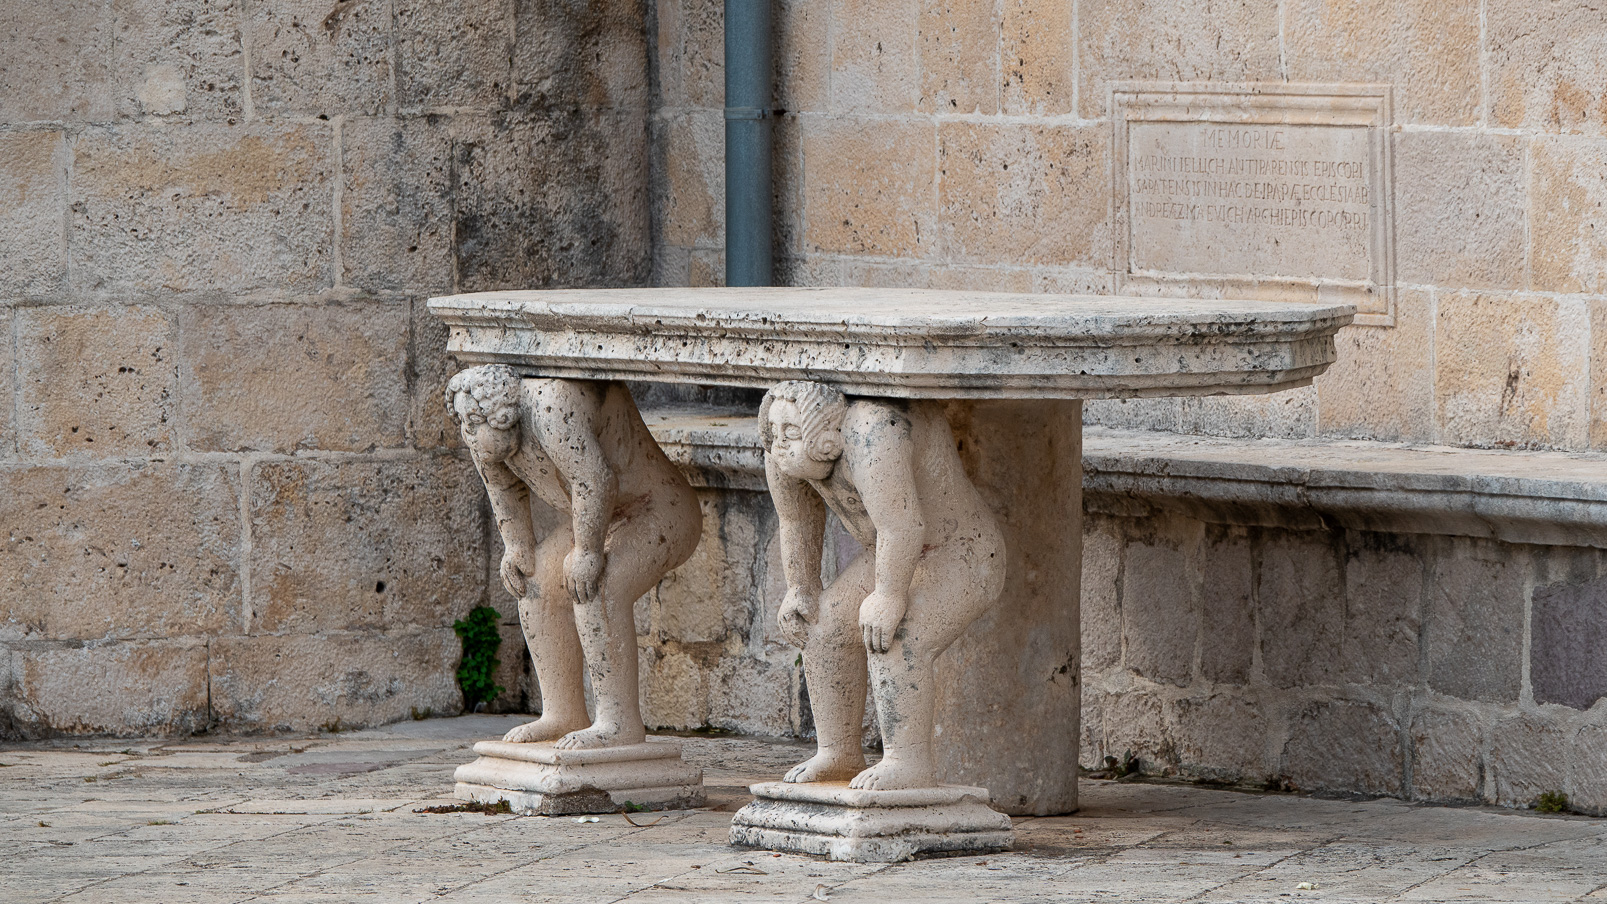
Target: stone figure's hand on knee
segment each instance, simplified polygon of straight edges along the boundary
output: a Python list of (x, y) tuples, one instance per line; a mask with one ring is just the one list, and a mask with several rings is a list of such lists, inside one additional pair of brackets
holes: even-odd
[(584, 550), (576, 547), (566, 555), (564, 563), (565, 585), (574, 600), (578, 603), (591, 603), (596, 601), (600, 593), (601, 579), (606, 561), (603, 552)]
[(797, 589), (789, 589), (778, 613), (779, 628), (784, 638), (795, 645), (801, 647), (805, 646), (809, 626), (814, 623), (817, 615), (818, 598), (813, 594)]
[(865, 646), (870, 653), (885, 653), (890, 647), (897, 629), (903, 618), (908, 606), (908, 596), (877, 590), (865, 598), (859, 609), (859, 621)]
[(504, 586), (510, 594), (518, 598), (523, 598), (526, 592), (528, 579), (534, 572), (534, 567), (521, 555), (513, 551), (506, 551), (501, 561), (500, 573)]

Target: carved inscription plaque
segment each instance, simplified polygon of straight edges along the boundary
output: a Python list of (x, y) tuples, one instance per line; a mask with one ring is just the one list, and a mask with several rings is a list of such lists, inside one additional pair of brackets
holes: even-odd
[(1374, 86), (1162, 86), (1120, 86), (1115, 92), (1117, 261), (1121, 288), (1137, 293), (1225, 295), (1349, 303), (1359, 307), (1358, 322), (1385, 325), (1393, 323), (1393, 252), (1388, 141), (1389, 97), (1387, 89)]

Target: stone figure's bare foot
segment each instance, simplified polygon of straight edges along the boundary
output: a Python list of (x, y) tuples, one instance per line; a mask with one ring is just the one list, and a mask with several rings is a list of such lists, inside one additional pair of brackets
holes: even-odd
[(861, 790), (894, 790), (933, 787), (938, 784), (936, 772), (929, 764), (922, 764), (886, 757), (878, 763), (855, 776), (850, 782), (850, 788)]
[(544, 715), (543, 717), (515, 728), (506, 733), (503, 738), (504, 742), (523, 743), (533, 743), (551, 741), (562, 737), (580, 728), (584, 728), (587, 723)]
[(620, 725), (598, 723), (588, 728), (571, 732), (559, 739), (554, 745), (557, 749), (591, 749), (640, 743), (645, 742), (645, 734), (634, 737), (627, 737)]
[(834, 752), (822, 751), (804, 762), (793, 767), (785, 774), (784, 781), (791, 783), (804, 783), (826, 781), (839, 781), (851, 779), (864, 768), (864, 759), (862, 755), (840, 754)]

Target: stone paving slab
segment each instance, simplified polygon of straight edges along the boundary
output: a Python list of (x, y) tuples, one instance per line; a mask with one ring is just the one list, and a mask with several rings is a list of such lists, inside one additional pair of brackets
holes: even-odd
[(0, 901), (4, 904), (330, 904), (708, 902), (1136, 902), (1530, 902), (1607, 900), (1607, 820), (1496, 810), (1236, 793), (1192, 786), (1084, 781), (1083, 810), (1073, 816), (1015, 819), (1017, 848), (1007, 854), (947, 858), (892, 865), (847, 864), (730, 848), (726, 843), (731, 813), (749, 800), (746, 785), (774, 778), (809, 752), (807, 746), (742, 738), (685, 738), (686, 758), (709, 776), (709, 806), (695, 811), (602, 816), (593, 824), (570, 818), (416, 812), (426, 806), (451, 803), (452, 769), (474, 757), (470, 746), (521, 722), (521, 717), (469, 716), (404, 723), (376, 730), (293, 738), (65, 741), (0, 745)]

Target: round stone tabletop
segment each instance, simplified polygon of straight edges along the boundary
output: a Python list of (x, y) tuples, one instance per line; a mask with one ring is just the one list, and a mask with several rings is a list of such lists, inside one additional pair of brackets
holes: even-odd
[(431, 299), (428, 308), (450, 328), (449, 349), (464, 364), (503, 363), (531, 376), (703, 383), (765, 387), (790, 378), (829, 382), (851, 394), (911, 398), (1110, 398), (1262, 393), (1306, 385), (1335, 359), (1334, 334), (1354, 318), (1352, 306), (1281, 302), (858, 288), (679, 288), (516, 291), (465, 294)]

